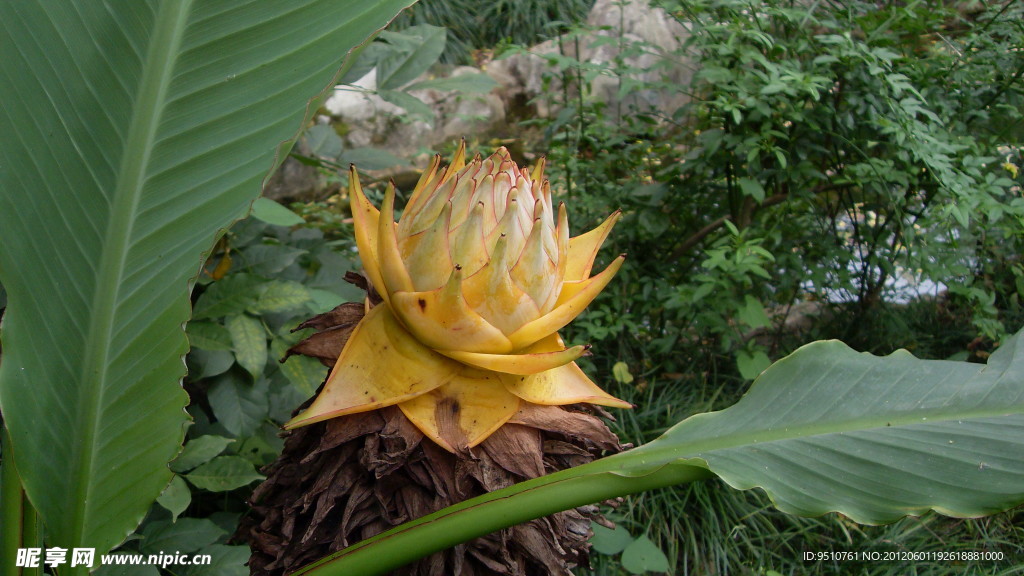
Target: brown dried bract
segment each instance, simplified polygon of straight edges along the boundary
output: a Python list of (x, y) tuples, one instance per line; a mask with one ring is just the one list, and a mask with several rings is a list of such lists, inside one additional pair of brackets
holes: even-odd
[[(587, 406), (542, 406), (525, 404), (512, 420), (475, 448), (460, 455), (451, 454), (428, 439), (395, 407), (341, 417), (286, 432), (285, 450), (276, 461), (262, 470), (268, 477), (253, 493), (251, 513), (243, 518), (234, 540), (247, 542), (253, 550), (249, 565), (253, 575), (285, 575), (304, 565), (392, 527), (472, 497), (512, 485), (517, 482), (588, 462), (603, 454), (621, 450), (617, 438)], [(519, 576), (568, 575), (572, 565), (587, 565), (591, 519), (606, 525), (596, 506), (586, 506), (508, 528), (438, 553), (393, 572), (409, 576), (490, 575)], [(317, 357), (331, 367), (364, 310), (363, 304), (344, 304), (303, 324), (319, 331), (287, 352)]]
[(342, 304), (327, 312), (313, 317), (296, 327), (293, 332), (304, 329), (311, 328), (317, 330), (317, 332), (288, 349), (285, 356), (279, 361), (283, 362), (293, 355), (303, 355), (315, 358), (328, 367), (333, 367), (342, 349), (358, 323), (364, 315), (364, 304), (351, 302)]

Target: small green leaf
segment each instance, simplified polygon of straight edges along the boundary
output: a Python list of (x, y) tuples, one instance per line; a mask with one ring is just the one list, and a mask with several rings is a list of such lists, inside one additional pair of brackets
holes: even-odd
[(142, 533), (143, 537), (140, 546), (140, 552), (144, 554), (172, 553), (177, 552), (189, 554), (215, 542), (221, 537), (225, 535), (226, 531), (208, 519), (192, 518), (181, 518), (177, 522), (159, 521), (148, 524)]
[(274, 276), (295, 262), (298, 257), (308, 252), (304, 250), (287, 246), (268, 244), (259, 244), (247, 247), (240, 251), (240, 257), (239, 268), (267, 278)]
[(249, 576), (249, 568), (245, 565), (252, 553), (247, 545), (233, 546), (218, 544), (214, 544), (198, 550), (198, 554), (208, 555), (212, 562), (207, 565), (188, 565), (184, 572), (184, 576)]
[(257, 319), (241, 314), (228, 317), (225, 322), (225, 327), (231, 336), (235, 357), (238, 363), (252, 375), (254, 379), (258, 379), (262, 374), (267, 361), (267, 346), (266, 333), (261, 322)]
[(664, 553), (644, 535), (642, 535), (624, 549), (621, 559), (623, 567), (633, 574), (641, 574), (645, 572), (668, 572), (670, 568), (668, 560)]
[(188, 507), (191, 502), (191, 493), (187, 484), (181, 477), (176, 475), (172, 479), (169, 485), (157, 499), (158, 503), (172, 514), (172, 522), (176, 522), (178, 518)]
[(208, 398), (211, 407), (219, 423), (233, 435), (243, 437), (251, 435), (268, 415), (269, 410), (268, 395), (268, 380), (260, 379), (253, 384), (249, 384), (232, 372), (217, 378), (208, 390)]
[(410, 82), (422, 74), (439, 59), (445, 47), (447, 30), (443, 27), (423, 24), (409, 27), (400, 32), (385, 31), (380, 37), (387, 39), (397, 49), (377, 62), (377, 74), (378, 86), (383, 89), (397, 89)]
[(781, 169), (785, 170), (788, 165), (787, 157), (782, 150), (777, 149), (773, 152)]
[(751, 328), (759, 328), (771, 325), (771, 320), (764, 310), (762, 303), (755, 297), (750, 294), (746, 295), (744, 305), (737, 311), (738, 319)]
[(255, 314), (261, 314), (271, 312), (280, 312), (297, 309), (302, 307), (311, 300), (309, 289), (296, 282), (280, 280), (275, 280), (265, 284), (260, 291), (257, 300), (249, 307), (249, 311)]
[(188, 323), (186, 330), (191, 348), (198, 348), (209, 351), (231, 351), (231, 338), (229, 334), (222, 324), (213, 322), (199, 321), (193, 321)]
[(691, 298), (691, 302), (694, 303), (698, 302), (710, 294), (711, 294), (715, 287), (714, 283), (707, 282), (699, 285), (694, 291)]
[[(290, 383), (300, 390), (304, 396), (311, 397), (322, 382), (326, 375), (326, 370), (323, 364), (312, 358), (299, 355), (294, 355), (278, 365), (279, 370), (283, 373)], [(280, 358), (285, 355), (289, 344), (280, 338), (272, 342), (271, 349), (275, 357)]]
[(590, 541), (594, 550), (601, 554), (608, 555), (613, 555), (621, 552), (634, 541), (633, 537), (623, 528), (617, 525), (613, 530), (592, 522), (591, 527), (593, 531), (593, 535)]
[(169, 464), (172, 471), (179, 473), (185, 472), (209, 461), (220, 454), (230, 444), (236, 440), (214, 435), (204, 435), (189, 440), (185, 445), (180, 455)]
[(760, 182), (756, 180), (748, 178), (739, 178), (738, 181), (743, 195), (753, 198), (756, 202), (760, 203), (764, 201), (765, 197), (765, 190)]
[(260, 197), (254, 202), (252, 207), (251, 216), (268, 224), (279, 226), (292, 226), (303, 224), (304, 220), (299, 216), (284, 206), (268, 198)]
[(758, 350), (753, 351), (741, 350), (737, 354), (737, 366), (743, 379), (751, 380), (755, 379), (766, 369), (771, 365), (771, 361), (765, 352)]
[(774, 94), (788, 90), (788, 85), (780, 81), (776, 80), (769, 83), (763, 87), (759, 92), (763, 95), (769, 95)]
[(392, 49), (390, 46), (382, 42), (371, 42), (360, 48), (357, 47), (353, 52), (357, 57), (344, 72), (339, 80), (338, 84), (342, 84), (351, 85), (372, 71), (376, 66), (379, 59), (386, 56)]
[(634, 381), (634, 376), (630, 373), (628, 363), (621, 361), (614, 363), (612, 370), (613, 376), (617, 382), (624, 384), (628, 384)]
[(185, 476), (188, 481), (198, 488), (214, 492), (221, 492), (231, 490), (245, 486), (264, 477), (256, 472), (252, 463), (239, 456), (220, 456), (200, 466)]
[(216, 376), (224, 373), (234, 365), (235, 361), (234, 354), (229, 351), (220, 350), (214, 351), (208, 351), (200, 348), (196, 348), (189, 352), (187, 359), (187, 363), (189, 370), (189, 375), (192, 380), (196, 380)]
[(434, 118), (434, 111), (422, 101), (415, 97), (405, 93), (393, 90), (382, 90), (378, 90), (378, 95), (386, 101), (402, 108), (411, 115), (427, 121), (432, 121)]
[(332, 159), (337, 158), (342, 151), (343, 145), (341, 138), (332, 126), (325, 124), (317, 124), (306, 130), (304, 137), (309, 149), (310, 154), (324, 158)]
[(283, 449), (283, 440), (278, 436), (279, 426), (266, 422), (255, 434), (245, 439), (237, 449), (237, 454), (252, 462), (257, 469), (273, 462), (281, 453)]
[(316, 288), (308, 289), (311, 300), (312, 311), (316, 313), (321, 313), (329, 311), (347, 300), (341, 295), (329, 290)]
[(196, 302), (193, 311), (193, 320), (222, 317), (243, 312), (249, 307), (255, 304), (258, 289), (266, 281), (250, 274), (239, 273), (230, 275), (219, 281), (210, 284)]

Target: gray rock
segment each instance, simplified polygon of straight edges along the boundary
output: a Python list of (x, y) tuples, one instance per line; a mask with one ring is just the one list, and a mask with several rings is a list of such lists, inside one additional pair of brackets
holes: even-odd
[[(425, 149), (433, 149), (448, 141), (470, 135), (486, 133), (505, 124), (505, 111), (503, 102), (496, 94), (468, 94), (452, 91), (429, 89), (412, 90), (409, 94), (423, 102), (433, 113), (432, 119), (419, 117), (400, 107), (388, 102), (372, 91), (376, 85), (375, 72), (371, 72), (354, 87), (340, 86), (325, 104), (325, 108), (346, 125), (345, 145), (350, 148), (371, 146), (385, 149), (401, 157), (411, 157)], [(480, 71), (471, 67), (457, 67), (444, 76), (455, 77), (465, 74), (476, 74)], [(430, 75), (423, 75), (418, 81), (431, 79)]]
[(292, 201), (309, 201), (317, 199), (317, 191), (321, 188), (322, 184), (315, 168), (288, 157), (266, 183), (263, 190), (263, 195), (270, 199), (284, 203)]

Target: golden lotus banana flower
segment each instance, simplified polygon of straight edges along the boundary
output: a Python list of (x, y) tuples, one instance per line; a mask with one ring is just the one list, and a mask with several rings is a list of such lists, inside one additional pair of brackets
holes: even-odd
[(284, 426), (292, 428), (332, 418), (397, 404), (409, 420), (439, 445), (454, 452), (475, 446), (515, 416), (523, 402), (545, 405), (563, 405), (581, 402), (627, 408), (631, 405), (610, 395), (594, 384), (574, 362), (588, 349), (584, 346), (567, 347), (556, 332), (577, 316), (609, 282), (624, 261), (621, 255), (597, 276), (589, 275), (598, 250), (620, 215), (617, 211), (592, 231), (570, 239), (565, 205), (553, 206), (549, 182), (543, 177), (544, 161), (531, 172), (519, 169), (503, 147), (487, 158), (466, 163), (464, 142), (447, 168), (441, 171), (439, 156), (420, 179), (397, 224), (394, 219), (395, 186), (389, 185), (380, 211), (365, 197), (354, 168), (351, 173), (349, 191), (358, 248), (367, 277), (384, 301), (370, 308), (352, 333), (319, 396), (307, 409)]

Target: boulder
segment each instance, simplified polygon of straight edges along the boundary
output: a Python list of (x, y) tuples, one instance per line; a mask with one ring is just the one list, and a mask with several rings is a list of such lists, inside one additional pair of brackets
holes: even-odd
[[(605, 103), (612, 112), (633, 108), (661, 110), (670, 113), (688, 101), (687, 95), (678, 88), (689, 85), (693, 67), (691, 63), (678, 64), (678, 52), (689, 35), (689, 30), (660, 8), (651, 7), (646, 0), (597, 0), (588, 17), (587, 26), (596, 30), (595, 34), (575, 39), (550, 40), (533, 47), (527, 54), (517, 53), (489, 63), (485, 71), (497, 81), (507, 109), (513, 109), (526, 100), (535, 103), (533, 113), (540, 117), (552, 117), (561, 107), (562, 78), (557, 68), (550, 60), (561, 55), (611, 70), (624, 47), (643, 47), (638, 55), (628, 55), (623, 58), (621, 73), (628, 79), (650, 87), (644, 90), (629, 90), (625, 98), (619, 99), (620, 77), (614, 73), (599, 74), (591, 80), (587, 93), (590, 100)], [(673, 66), (662, 66), (667, 62), (675, 62)], [(662, 55), (672, 55), (666, 61)]]

